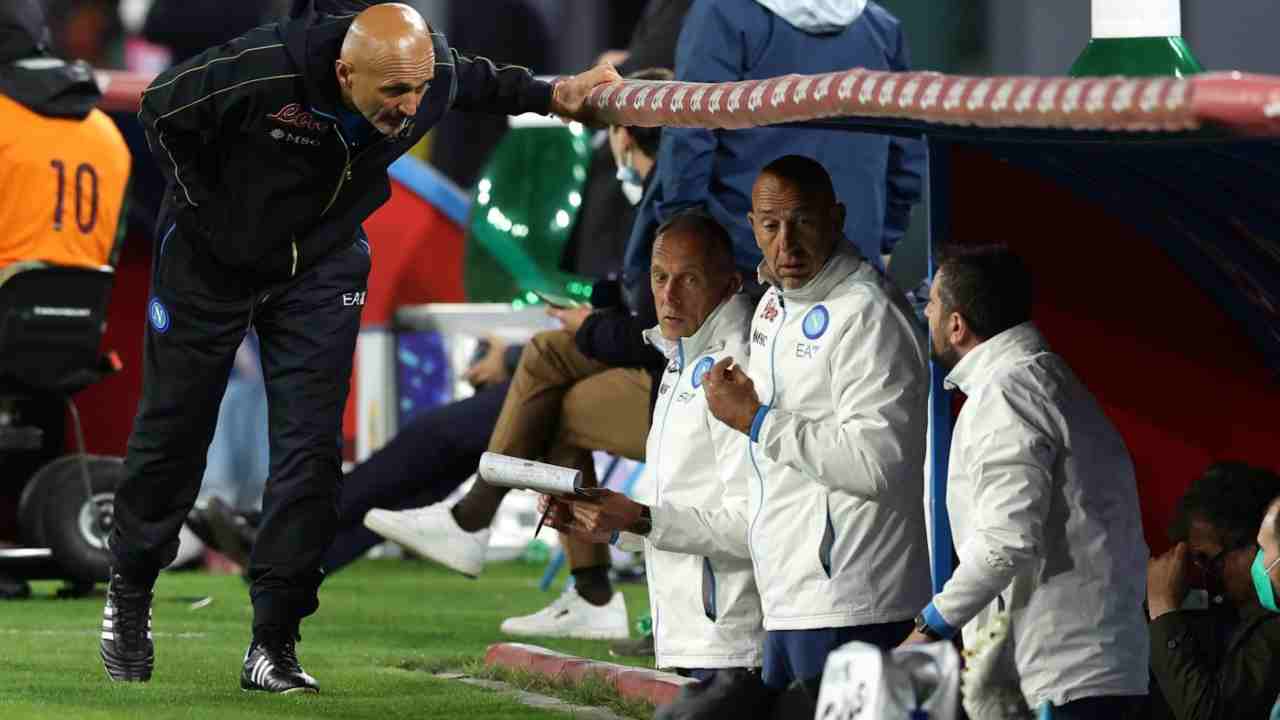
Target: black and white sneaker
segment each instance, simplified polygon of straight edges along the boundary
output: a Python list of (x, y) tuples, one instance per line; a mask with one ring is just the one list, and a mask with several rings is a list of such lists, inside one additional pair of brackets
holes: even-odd
[(108, 587), (106, 603), (103, 612), (100, 652), (106, 670), (112, 681), (145, 682), (150, 680), (154, 664), (154, 648), (151, 629), (151, 607), (153, 595), (151, 588), (133, 584), (117, 573), (113, 573)]
[(240, 681), (242, 690), (262, 691), (285, 694), (304, 693), (319, 693), (317, 681), (302, 669), (296, 657), (295, 641), (291, 639), (260, 641), (255, 638), (246, 652)]

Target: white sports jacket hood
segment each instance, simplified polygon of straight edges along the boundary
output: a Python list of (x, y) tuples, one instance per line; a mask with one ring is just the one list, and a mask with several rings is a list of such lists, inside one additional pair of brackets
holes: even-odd
[[(655, 479), (651, 505), (668, 504), (693, 507), (732, 508), (744, 530), (748, 488), (744, 474), (745, 436), (719, 422), (707, 409), (701, 378), (721, 357), (745, 355), (752, 306), (744, 295), (734, 295), (713, 312), (694, 335), (673, 342), (663, 338), (656, 327), (645, 332), (645, 339), (664, 353), (670, 362), (661, 379), (645, 456)], [(762, 613), (751, 564), (744, 551), (739, 557), (719, 555), (707, 549), (692, 548), (692, 554), (663, 551), (650, 544), (645, 551), (658, 667), (697, 668), (760, 667), (763, 639)]]
[(867, 0), (757, 0), (758, 3), (779, 16), (798, 29), (813, 34), (825, 34), (839, 31), (852, 24), (861, 16), (867, 4)]

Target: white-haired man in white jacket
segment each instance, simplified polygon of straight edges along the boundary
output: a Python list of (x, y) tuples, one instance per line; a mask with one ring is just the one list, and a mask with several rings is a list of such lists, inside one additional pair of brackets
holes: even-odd
[[(716, 361), (746, 353), (752, 308), (749, 298), (738, 292), (743, 284), (734, 264), (730, 234), (712, 218), (697, 209), (677, 214), (658, 229), (652, 252), (650, 277), (659, 324), (644, 333), (646, 340), (664, 354), (669, 362), (660, 382), (645, 454), (654, 480), (653, 501), (698, 507), (745, 507), (748, 487), (738, 477), (744, 470), (744, 438), (718, 421), (707, 408), (702, 380)], [(761, 666), (763, 639), (762, 612), (750, 560), (743, 554), (669, 552), (647, 544), (645, 550), (657, 665), (702, 680), (726, 668), (756, 669)], [(563, 525), (558, 507), (549, 518), (552, 527)], [(610, 532), (585, 539), (609, 540)]]
[(959, 560), (957, 571), (922, 612), (910, 642), (950, 638), (962, 627), (967, 646), (991, 636), (983, 628), (1008, 625), (1001, 665), (992, 672), (1033, 709), (1052, 703), (1054, 718), (1130, 717), (1138, 711), (1137, 699), (1148, 692), (1149, 639), (1143, 608), (1148, 550), (1144, 540), (1133, 466), (1126, 445), (1093, 396), (1031, 323), (1032, 281), (1022, 261), (1008, 250), (982, 247), (944, 261), (935, 276), (927, 309), (934, 357), (950, 370), (945, 382), (968, 396), (955, 426), (949, 460), (947, 504)]
[(587, 531), (626, 529), (644, 532), (653, 547), (692, 554), (750, 557), (761, 596), (766, 634), (763, 667), (764, 682), (775, 689), (820, 676), (829, 652), (854, 639), (890, 648), (909, 636), (913, 617), (929, 596), (929, 573), (922, 499), (928, 385), (924, 336), (902, 294), (842, 237), (844, 207), (836, 200), (829, 175), (816, 160), (788, 155), (767, 165), (753, 185), (751, 223), (764, 258), (759, 275), (770, 287), (753, 315), (748, 372), (741, 355), (719, 359), (702, 382), (710, 411), (745, 442), (734, 477), (748, 487), (746, 504), (678, 504), (662, 497), (650, 509), (611, 494), (595, 505), (575, 504), (572, 524)]

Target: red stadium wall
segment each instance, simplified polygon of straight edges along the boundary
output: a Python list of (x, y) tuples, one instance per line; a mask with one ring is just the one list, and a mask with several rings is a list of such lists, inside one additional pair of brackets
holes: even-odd
[(980, 150), (959, 148), (954, 160), (953, 240), (963, 244), (1006, 240), (1029, 263), (1036, 280), (1035, 320), (1050, 341), (1097, 396), (1127, 442), (1137, 469), (1145, 533), (1154, 553), (1167, 548), (1166, 530), (1178, 498), (1207, 465), (1216, 460), (1236, 459), (1280, 470), (1276, 449), (1275, 411), (1280, 405), (1280, 386), (1249, 337), (1150, 240), (1123, 220), (1061, 188), (1044, 177), (1000, 162)]

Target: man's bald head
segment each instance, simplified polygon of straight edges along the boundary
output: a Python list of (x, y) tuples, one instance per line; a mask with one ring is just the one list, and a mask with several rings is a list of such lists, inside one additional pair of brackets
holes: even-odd
[(337, 77), (344, 103), (361, 114), (383, 134), (394, 134), (414, 116), (430, 82), (434, 78), (435, 56), (430, 26), (414, 8), (400, 3), (386, 3), (371, 6), (356, 16), (346, 34), (336, 66)]
[(810, 281), (824, 266), (842, 237), (845, 214), (845, 207), (837, 201), (829, 174), (821, 164), (807, 157), (789, 155), (770, 162), (760, 173), (752, 189), (752, 211), (747, 215), (758, 246), (761, 250), (767, 267), (776, 282), (786, 289), (800, 288)]

